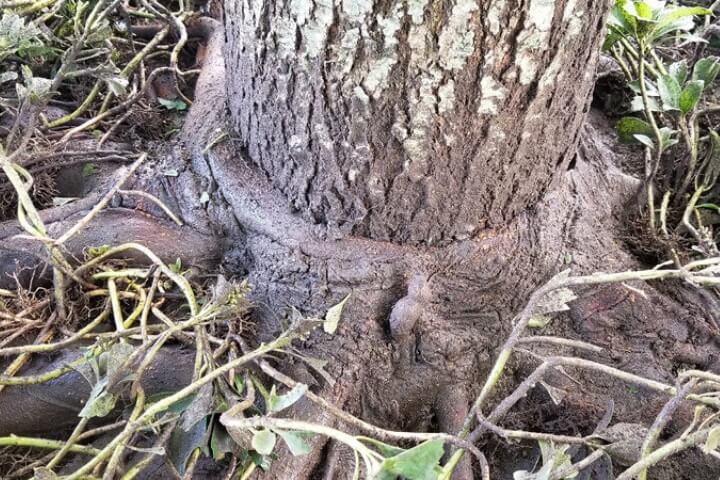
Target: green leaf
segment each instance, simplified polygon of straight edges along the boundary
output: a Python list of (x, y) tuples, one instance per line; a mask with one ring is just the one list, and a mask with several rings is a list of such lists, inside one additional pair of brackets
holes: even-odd
[(24, 80), (24, 84), (16, 83), (16, 91), (19, 98), (23, 99), (27, 99), (33, 102), (37, 102), (41, 100), (50, 98), (52, 80), (46, 78), (34, 77), (31, 70), (24, 64), (21, 69), (22, 69)]
[[(186, 410), (192, 402), (196, 394), (188, 395), (188, 396), (173, 403), (168, 409), (168, 411), (173, 413), (180, 414)], [(173, 392), (159, 392), (159, 393), (149, 396), (146, 402), (148, 405), (160, 401), (169, 396), (173, 394)]]
[(242, 395), (243, 391), (244, 391), (245, 381), (243, 376), (239, 374), (236, 374), (233, 379), (233, 384), (235, 391), (238, 395)]
[(82, 418), (87, 418), (104, 417), (110, 413), (114, 408), (117, 401), (117, 396), (108, 392), (103, 391), (106, 383), (98, 382), (93, 388), (89, 398), (78, 416)]
[(626, 8), (629, 2), (622, 0), (617, 0), (612, 8), (608, 24), (612, 27), (616, 28), (620, 33), (627, 35), (634, 34), (637, 26), (637, 22), (634, 15), (630, 14)]
[(602, 48), (605, 51), (610, 51), (613, 46), (623, 38), (623, 35), (617, 30), (613, 28), (609, 28), (604, 41)]
[(666, 9), (657, 19), (657, 24), (656, 28), (661, 29), (674, 23), (678, 20), (689, 18), (696, 16), (708, 15), (712, 14), (712, 11), (706, 8), (700, 7), (673, 7)]
[(82, 176), (85, 177), (89, 177), (97, 173), (98, 169), (97, 165), (96, 165), (92, 163), (85, 163), (87, 164), (83, 165), (82, 172)]
[(662, 40), (662, 38), (671, 33), (679, 31), (683, 31), (686, 32), (691, 30), (696, 26), (692, 17), (687, 17), (685, 18), (681, 18), (660, 27), (656, 25), (652, 32), (648, 35), (650, 42), (656, 42)]
[(626, 143), (636, 143), (637, 141), (634, 135), (639, 134), (649, 136), (654, 136), (654, 132), (651, 126), (646, 122), (636, 117), (623, 117), (615, 126), (621, 142)]
[(267, 471), (271, 468), (273, 457), (261, 455), (254, 451), (250, 451), (249, 456), (254, 464), (260, 467), (262, 470)]
[(167, 444), (167, 457), (182, 476), (185, 472), (188, 460), (195, 449), (204, 447), (208, 444), (210, 432), (209, 422), (198, 422), (188, 431), (184, 430), (179, 426), (174, 429)]
[(710, 42), (701, 36), (691, 33), (677, 33), (677, 38), (680, 43), (689, 44), (707, 44)]
[[(105, 361), (107, 376), (111, 379), (123, 374), (122, 367), (128, 368), (125, 363), (134, 352), (136, 348), (131, 345), (126, 343), (116, 343), (106, 352), (100, 355), (101, 361)], [(126, 373), (130, 373), (129, 369)]]
[[(266, 405), (270, 403), (271, 394), (259, 380), (252, 375), (251, 378), (255, 387), (260, 393), (263, 398)], [(272, 390), (275, 390), (275, 386), (273, 384)]]
[(655, 144), (651, 138), (649, 136), (640, 134), (635, 134), (634, 136), (637, 141), (650, 148), (653, 149), (655, 148)]
[(674, 63), (669, 66), (669, 74), (674, 77), (678, 84), (681, 85), (687, 80), (688, 74), (688, 66), (686, 61), (682, 60)]
[(553, 320), (550, 316), (543, 314), (532, 315), (528, 322), (528, 328), (543, 328), (549, 324)]
[(665, 9), (662, 14), (657, 17), (657, 23), (653, 28), (649, 35), (651, 41), (657, 40), (668, 34), (678, 30), (685, 31), (691, 30), (695, 27), (694, 16), (712, 14), (710, 10), (700, 7), (677, 7)]
[(513, 473), (513, 480), (550, 480), (551, 478), (552, 470), (554, 469), (554, 465), (551, 463), (545, 463), (541, 469), (534, 473), (527, 471), (523, 470), (517, 471)]
[(439, 462), (444, 453), (443, 443), (442, 440), (429, 440), (396, 456), (385, 459), (381, 465), (381, 472), (397, 475), (399, 475), (409, 480), (435, 480), (440, 472)]
[(300, 456), (305, 455), (311, 451), (311, 449), (307, 442), (308, 439), (312, 438), (313, 434), (309, 432), (295, 431), (287, 431), (276, 429), (275, 432), (281, 437), (288, 447), (293, 456)]
[(34, 477), (32, 477), (36, 480), (57, 480), (60, 478), (50, 469), (46, 467), (40, 467), (34, 469)]
[(303, 384), (297, 384), (287, 393), (279, 396), (275, 394), (275, 388), (272, 389), (269, 395), (268, 406), (268, 413), (281, 411), (289, 407), (299, 400), (307, 391), (308, 389), (307, 385)]
[(663, 127), (659, 129), (661, 136), (662, 146), (664, 150), (677, 143), (678, 143), (678, 139), (673, 136), (678, 132), (668, 127)]
[(104, 78), (109, 90), (116, 96), (121, 96), (125, 94), (129, 82), (127, 78), (121, 75), (115, 76), (109, 76), (106, 78)]
[(570, 469), (570, 473), (562, 478), (575, 478), (578, 474), (577, 470), (573, 471), (572, 467), (571, 458), (566, 452), (570, 446), (563, 444), (556, 445), (550, 442), (539, 441), (543, 461), (543, 465), (541, 469), (534, 473), (522, 470), (514, 472), (513, 477), (514, 480), (549, 480), (553, 477), (553, 473), (563, 470)]
[(276, 442), (276, 436), (273, 432), (269, 430), (264, 429), (256, 432), (253, 435), (251, 444), (253, 449), (258, 453), (262, 455), (269, 455), (273, 450), (275, 446)]
[(42, 32), (38, 26), (29, 18), (27, 22), (17, 14), (13, 13), (4, 12), (0, 20), (0, 61), (11, 55), (17, 53), (22, 54), (22, 50), (28, 50), (42, 46)]
[(228, 453), (234, 453), (237, 447), (236, 444), (223, 425), (218, 422), (214, 422), (213, 428), (210, 440), (210, 447), (212, 458), (217, 461), (221, 460)]
[(187, 104), (180, 99), (167, 99), (158, 97), (158, 102), (167, 109), (170, 110), (183, 111), (187, 109)]
[[(702, 165), (700, 169), (700, 174), (698, 177), (702, 177), (701, 188), (708, 189), (715, 185), (720, 175), (720, 136), (715, 130), (709, 130), (710, 144), (708, 148)], [(696, 176), (696, 182), (698, 179)]]
[[(659, 93), (653, 82), (647, 79), (646, 78), (645, 84), (646, 94), (650, 97), (658, 97)], [(627, 84), (628, 86), (635, 94), (640, 95), (642, 94), (642, 90), (640, 86), (639, 80), (633, 80)]]
[(330, 334), (334, 334), (337, 328), (338, 324), (340, 320), (342, 311), (345, 304), (350, 297), (349, 293), (342, 301), (328, 310), (323, 324), (323, 328), (325, 332)]
[(320, 374), (327, 383), (332, 386), (336, 383), (335, 380), (324, 368), (328, 362), (325, 360), (318, 358), (302, 356), (303, 361), (304, 361), (319, 374)]
[(720, 70), (720, 64), (716, 58), (703, 58), (696, 63), (693, 69), (692, 80), (697, 81), (703, 81), (705, 86), (710, 85), (716, 78)]
[(698, 205), (697, 206), (696, 208), (714, 210), (715, 212), (720, 214), (720, 205), (719, 205), (712, 203), (706, 203)]
[(657, 80), (657, 87), (665, 110), (677, 110), (678, 108), (679, 97), (681, 93), (681, 87), (677, 80), (672, 75), (661, 75)]
[(695, 109), (702, 93), (704, 86), (704, 82), (700, 80), (694, 80), (687, 83), (679, 97), (678, 106), (685, 115)]
[(180, 426), (184, 431), (188, 431), (196, 424), (204, 419), (212, 413), (213, 391), (213, 386), (211, 382), (201, 387), (183, 413), (181, 417)]
[[(631, 112), (641, 112), (645, 110), (645, 105), (641, 96), (636, 96), (631, 100), (630, 109)], [(650, 111), (655, 112), (661, 111), (659, 103), (655, 98), (649, 97), (648, 100), (648, 107)]]
[(405, 450), (401, 448), (391, 445), (370, 437), (366, 437), (358, 437), (359, 440), (370, 445), (374, 447), (373, 449), (378, 451), (383, 457), (393, 457), (398, 455), (404, 452)]
[(634, 4), (636, 14), (639, 18), (647, 20), (651, 20), (653, 16), (653, 11), (650, 5), (643, 1), (635, 1)]
[(122, 370), (127, 359), (134, 351), (134, 346), (123, 343), (115, 343), (106, 351), (100, 354), (97, 359), (99, 366), (93, 362), (89, 363), (95, 367), (95, 376), (100, 377), (100, 368), (104, 369), (103, 376), (95, 384), (92, 389), (89, 397), (80, 413), (78, 415), (83, 418), (103, 417), (109, 414), (114, 408), (118, 398), (117, 395), (106, 390), (111, 379), (116, 385), (119, 382), (130, 380), (134, 378), (132, 372)]

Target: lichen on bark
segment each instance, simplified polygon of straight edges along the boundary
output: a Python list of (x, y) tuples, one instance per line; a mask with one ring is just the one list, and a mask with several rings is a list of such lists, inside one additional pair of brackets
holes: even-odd
[[(453, 0), (378, 0), (344, 1), (335, 6), (331, 0), (235, 0), (227, 3), (227, 17), (240, 24), (237, 35), (229, 35), (226, 59), (231, 79), (228, 85), (231, 118), (251, 161), (262, 168), (291, 206), (331, 236), (355, 235), (403, 243), (436, 244), (465, 238), (485, 228), (501, 225), (527, 208), (552, 180), (554, 170), (569, 159), (592, 81), (583, 74), (594, 63), (607, 0)], [(579, 31), (597, 32), (580, 37)]]

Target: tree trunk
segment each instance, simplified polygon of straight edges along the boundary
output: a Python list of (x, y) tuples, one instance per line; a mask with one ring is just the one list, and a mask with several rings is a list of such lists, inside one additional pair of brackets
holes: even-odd
[[(506, 320), (522, 303), (515, 294), (529, 293), (549, 272), (555, 271), (558, 253), (525, 249), (533, 240), (522, 233), (532, 221), (526, 213), (569, 167), (586, 110), (607, 7), (606, 2), (408, 1), (234, 1), (226, 2), (226, 84), (230, 121), (244, 155), (231, 161), (209, 157), (210, 170), (242, 225), (250, 225), (242, 252), (257, 298), (277, 312), (286, 302), (317, 314), (349, 292), (353, 294), (339, 338), (332, 342), (314, 337), (305, 348), (330, 359), (339, 383), (323, 391), (344, 407), (387, 428), (457, 432), (490, 361), (492, 351), (507, 330)], [(275, 478), (307, 478), (320, 472), (327, 478), (343, 478), (348, 464), (334, 448), (322, 450), (318, 444), (313, 455), (300, 459), (286, 457), (272, 470)], [(472, 478), (469, 460), (456, 471), (456, 478)], [(559, 228), (550, 224), (548, 242), (558, 243)], [(322, 418), (319, 411), (304, 414)]]
[(539, 199), (558, 172), (563, 171), (571, 160), (589, 97), (608, 2), (595, 0), (546, 1), (464, 0), (360, 1), (302, 0), (235, 0), (227, 2), (227, 53), (229, 114), (248, 156), (306, 220), (328, 229), (332, 236), (350, 235), (407, 244), (444, 245), (471, 237), (487, 229), (505, 226)]

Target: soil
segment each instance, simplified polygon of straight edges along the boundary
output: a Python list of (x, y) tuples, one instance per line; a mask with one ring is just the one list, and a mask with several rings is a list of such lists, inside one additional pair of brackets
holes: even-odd
[[(102, 245), (130, 239), (144, 243), (170, 261), (179, 257), (202, 273), (224, 272), (228, 277), (247, 277), (251, 285), (258, 344), (280, 331), (289, 304), (307, 314), (320, 314), (351, 293), (339, 331), (331, 340), (318, 332), (299, 345), (306, 354), (326, 359), (335, 384), (329, 384), (298, 363), (284, 363), (283, 369), (347, 411), (387, 429), (456, 432), (492, 365), (498, 346), (509, 333), (512, 319), (535, 289), (554, 274), (569, 267), (576, 274), (646, 268), (626, 245), (628, 214), (633, 215), (640, 153), (618, 146), (608, 119), (598, 109), (588, 112), (575, 159), (540, 200), (511, 223), (441, 247), (407, 246), (353, 237), (333, 238), (290, 210), (285, 199), (262, 173), (245, 159), (233, 136), (207, 150), (219, 130), (227, 131), (221, 30), (208, 18), (203, 70), (196, 87), (195, 100), (178, 138), (148, 164), (132, 186), (156, 194), (186, 221), (182, 228), (170, 223), (156, 207), (125, 198), (102, 215), (68, 248), (78, 255), (85, 245)], [(556, 316), (541, 333), (586, 341), (604, 347), (604, 353), (577, 355), (671, 384), (679, 369), (698, 368), (720, 373), (718, 334), (720, 303), (715, 295), (677, 281), (580, 289), (569, 311)], [(612, 423), (649, 425), (667, 400), (659, 395), (592, 372), (568, 369), (547, 377), (546, 384), (564, 393), (559, 406), (540, 384), (503, 420), (502, 426), (575, 435), (592, 433), (612, 403)], [(55, 426), (71, 426), (85, 387), (77, 373), (38, 388), (8, 388), (0, 394), (0, 434), (35, 433), (47, 428), (43, 419), (53, 418)], [(309, 456), (293, 457), (283, 450), (265, 479), (347, 478), (351, 453), (318, 437)], [(512, 471), (537, 465), (539, 453), (529, 442), (511, 446), (488, 434), (480, 442), (490, 461), (494, 479), (512, 479)], [(15, 272), (19, 265), (36, 266), (43, 253), (36, 245), (14, 237), (19, 228), (11, 222), (0, 225), (0, 287), (11, 285), (6, 274)], [(718, 478), (720, 462), (692, 449), (652, 469), (649, 478), (664, 480)], [(161, 389), (174, 389), (188, 381), (177, 362), (187, 354), (168, 350), (147, 382)], [(98, 194), (93, 192), (83, 201), (44, 212), (53, 233), (93, 206)], [(494, 399), (496, 403), (539, 364), (536, 357), (519, 352)], [(292, 414), (330, 425), (339, 425), (337, 420), (305, 401)], [(663, 437), (678, 435), (691, 420), (693, 407), (687, 403), (678, 412)], [(578, 478), (611, 479), (607, 465)], [(59, 359), (37, 357), (31, 369), (39, 370)], [(197, 470), (196, 478), (218, 478), (216, 469)], [(472, 467), (467, 461), (456, 478), (473, 478)], [(557, 353), (557, 348), (532, 347), (534, 353)], [(148, 479), (169, 475), (159, 467)], [(179, 173), (171, 177), (156, 174), (171, 169)], [(209, 193), (209, 203), (200, 202), (203, 192)]]

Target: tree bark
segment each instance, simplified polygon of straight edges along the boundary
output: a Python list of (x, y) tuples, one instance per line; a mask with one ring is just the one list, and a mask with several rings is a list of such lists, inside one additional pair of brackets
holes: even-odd
[(353, 235), (399, 243), (436, 245), (469, 238), (486, 229), (504, 226), (534, 203), (571, 160), (591, 88), (608, 4), (607, 0), (527, 1), (487, 0), (345, 0), (233, 0), (226, 3), (228, 94), (231, 119), (248, 156), (305, 219), (327, 228), (334, 235)]

